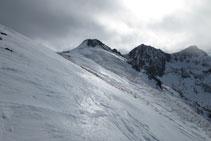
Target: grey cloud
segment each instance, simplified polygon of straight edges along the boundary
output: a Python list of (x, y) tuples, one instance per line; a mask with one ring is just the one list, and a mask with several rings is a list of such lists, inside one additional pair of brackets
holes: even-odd
[(162, 34), (166, 34), (166, 37), (169, 36), (177, 34), (184, 34), (187, 36), (185, 37), (180, 37), (182, 38), (177, 40), (178, 44), (175, 45), (176, 48), (180, 48), (181, 49), (190, 45), (195, 44), (199, 46), (201, 48), (208, 51), (211, 50), (211, 39), (210, 41), (211, 33), (207, 30), (211, 29), (211, 1), (209, 0), (205, 0), (200, 2), (199, 5), (195, 7), (189, 11), (185, 12), (181, 12), (179, 10), (178, 13), (174, 13), (164, 17), (162, 21), (158, 23), (151, 23), (149, 24), (149, 28), (155, 32)]
[[(210, 41), (211, 33), (207, 30), (211, 29), (211, 0), (206, 0), (200, 1), (200, 5), (191, 9), (189, 12), (180, 11), (164, 17), (161, 22), (150, 21), (146, 27), (144, 21), (138, 21), (122, 4), (122, 0), (0, 0), (0, 23), (36, 40), (40, 40), (48, 44), (52, 48), (58, 50), (62, 50), (75, 47), (87, 38), (98, 38), (108, 45), (125, 51), (125, 52), (142, 43), (150, 44), (157, 47), (164, 49), (163, 44), (159, 46), (158, 38), (163, 38), (167, 40), (171, 37), (176, 43), (172, 46), (166, 44), (164, 45), (173, 48), (180, 49), (189, 45), (196, 44), (203, 49), (210, 50), (211, 40)], [(118, 27), (118, 22), (123, 23), (129, 28), (131, 29), (131, 32), (126, 32), (122, 34), (106, 25), (114, 21)], [(179, 35), (185, 33), (186, 36), (181, 36), (181, 38), (173, 38), (175, 34)], [(103, 20), (103, 24), (98, 21), (102, 16)], [(152, 37), (150, 33), (154, 33)]]
[(34, 39), (41, 39), (46, 41), (55, 45), (61, 40), (65, 38), (77, 40), (88, 37), (97, 37), (101, 38), (106, 39), (111, 33), (106, 32), (102, 26), (95, 21), (95, 15), (101, 13), (111, 12), (119, 8), (116, 3), (111, 0), (102, 1), (100, 0), (88, 0), (90, 1), (82, 0), (21, 0), (0, 0), (0, 17), (1, 23), (14, 29), (19, 32), (28, 36)]

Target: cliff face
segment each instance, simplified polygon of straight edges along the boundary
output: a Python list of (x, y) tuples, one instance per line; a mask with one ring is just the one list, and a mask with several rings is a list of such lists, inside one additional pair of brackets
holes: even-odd
[(144, 70), (145, 70), (147, 74), (154, 76), (161, 76), (164, 74), (165, 68), (166, 63), (169, 62), (171, 57), (170, 54), (165, 53), (162, 51), (158, 49), (156, 49), (150, 46), (147, 46), (143, 44), (135, 48), (127, 55), (128, 57), (128, 61), (137, 71)]

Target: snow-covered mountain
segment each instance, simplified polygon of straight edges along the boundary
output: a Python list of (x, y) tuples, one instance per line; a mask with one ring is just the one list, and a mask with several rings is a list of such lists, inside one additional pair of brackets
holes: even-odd
[(207, 53), (201, 50), (195, 46), (191, 46), (179, 52), (171, 54), (164, 53), (164, 52), (158, 49), (148, 46), (142, 44), (134, 49), (127, 55), (129, 63), (135, 68), (139, 71), (140, 70), (145, 71), (148, 75), (152, 76), (166, 85), (177, 91), (181, 96), (188, 103), (196, 109), (199, 114), (205, 115), (205, 117), (211, 118), (211, 57), (207, 55)]
[(84, 42), (76, 49), (58, 54), (43, 46), (19, 34), (12, 30), (0, 25), (1, 38), (0, 43), (0, 140), (5, 141), (32, 141), (36, 140), (53, 141), (82, 140), (110, 140), (161, 140), (165, 141), (174, 140), (197, 141), (209, 141), (211, 138), (211, 124), (205, 119), (194, 111), (180, 99), (179, 94), (168, 86), (164, 86), (162, 91), (154, 86), (152, 80), (149, 80), (146, 74), (136, 71), (121, 54), (114, 50), (95, 40), (88, 40)]
[[(161, 107), (168, 107), (173, 105), (175, 112), (184, 118), (185, 113), (180, 113), (180, 107), (173, 104), (174, 102), (169, 99), (169, 95), (172, 98), (177, 98), (176, 101), (181, 101), (180, 94), (176, 92), (167, 86), (163, 86), (163, 90), (162, 91), (154, 84), (153, 80), (148, 80), (148, 74), (136, 71), (128, 62), (128, 54), (127, 58), (112, 52), (110, 48), (105, 50), (101, 45), (103, 44), (98, 44), (94, 46), (89, 45), (88, 42), (101, 42), (95, 39), (87, 39), (83, 43), (76, 48), (70, 51), (66, 51), (59, 54), (65, 58), (79, 65), (83, 68), (99, 77), (103, 80), (109, 83), (113, 86), (117, 88), (125, 91), (136, 98), (147, 99), (152, 101), (148, 103), (154, 103), (156, 106), (161, 104), (157, 101), (162, 101), (169, 104)], [(164, 53), (167, 57), (169, 60), (169, 55)], [(155, 98), (157, 100), (151, 100)], [(165, 102), (162, 99), (166, 99)], [(175, 107), (179, 108), (179, 109), (175, 109)], [(146, 98), (149, 96), (151, 98)], [(189, 119), (188, 119), (190, 121), (194, 121)], [(163, 95), (159, 95), (162, 93)]]

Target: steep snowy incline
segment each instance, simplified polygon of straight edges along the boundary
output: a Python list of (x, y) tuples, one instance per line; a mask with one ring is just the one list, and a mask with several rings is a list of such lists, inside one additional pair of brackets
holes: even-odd
[[(177, 116), (176, 110), (165, 106), (165, 99), (153, 98), (153, 95), (159, 95), (160, 91), (148, 86), (147, 84), (143, 87), (139, 87), (126, 79), (121, 79), (121, 77), (98, 65), (99, 69), (104, 70), (109, 73), (109, 77), (94, 70), (87, 67), (94, 65), (94, 61), (86, 62), (87, 66), (81, 66), (65, 59), (61, 56), (21, 35), (0, 25), (1, 38), (0, 43), (0, 140), (5, 141), (35, 141), (39, 140), (50, 141), (85, 140), (97, 141), (102, 140), (147, 140), (165, 140), (163, 141), (174, 140), (196, 141), (201, 140), (210, 141), (209, 123), (205, 131), (205, 121), (193, 113), (188, 107), (184, 108), (185, 107), (181, 102), (177, 103), (172, 96), (166, 100), (166, 104), (170, 100), (175, 102), (174, 104), (179, 105), (180, 113), (188, 113), (185, 115), (203, 126), (198, 126), (195, 122), (183, 121), (182, 117)], [(119, 59), (124, 59), (115, 54), (112, 54)], [(145, 97), (141, 97), (142, 93)]]
[(135, 71), (132, 66), (128, 64), (126, 59), (121, 56), (106, 50), (99, 46), (95, 47), (91, 47), (83, 42), (83, 43), (76, 48), (70, 51), (66, 51), (60, 54), (67, 59), (79, 65), (108, 83), (117, 88), (124, 91), (135, 98), (140, 99), (160, 114), (171, 120), (172, 122), (181, 126), (191, 126), (195, 128), (201, 128), (206, 131), (210, 137), (211, 127), (210, 123), (205, 120), (200, 116), (188, 107), (181, 99), (179, 94), (168, 87), (163, 85), (163, 90), (161, 91), (157, 87), (153, 81), (148, 79), (147, 75), (140, 72)]

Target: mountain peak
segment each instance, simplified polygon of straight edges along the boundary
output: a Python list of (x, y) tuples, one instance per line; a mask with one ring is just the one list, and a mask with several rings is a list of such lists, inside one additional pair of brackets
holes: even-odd
[(138, 46), (135, 48), (141, 49), (145, 49), (143, 50), (148, 49), (155, 49), (155, 50), (157, 49), (149, 45), (142, 44)]
[(198, 46), (192, 45), (194, 46), (190, 46), (183, 50), (178, 53), (183, 54), (185, 54), (187, 56), (199, 56), (204, 55), (202, 56), (207, 56), (207, 53), (197, 47)]
[[(87, 39), (83, 41), (76, 49), (97, 49), (97, 50), (99, 49), (107, 51), (115, 54), (120, 56), (124, 56), (116, 49), (112, 49), (108, 46), (104, 44), (104, 43), (97, 39)], [(71, 51), (63, 51), (63, 53), (68, 53)]]
[(199, 50), (198, 46), (194, 45), (192, 45), (188, 47), (185, 49), (192, 50)]
[(133, 49), (134, 50), (141, 52), (144, 52), (148, 54), (164, 54), (166, 53), (161, 50), (156, 48), (149, 45), (142, 44)]
[(95, 47), (99, 48), (109, 51), (113, 50), (112, 49), (100, 41), (101, 40), (95, 39), (87, 39), (83, 41), (79, 46), (79, 48), (86, 48), (88, 47), (97, 48)]
[(142, 70), (140, 69), (145, 69), (148, 74), (155, 76), (157, 75), (162, 76), (165, 69), (165, 65), (170, 59), (170, 55), (164, 52), (159, 49), (154, 48), (154, 47), (142, 44), (140, 45), (129, 52), (128, 56), (129, 60), (128, 62), (138, 71)]
[(83, 41), (82, 44), (86, 44), (88, 46), (94, 47), (98, 45), (101, 46), (102, 46), (106, 45), (99, 40), (97, 39), (87, 39)]

